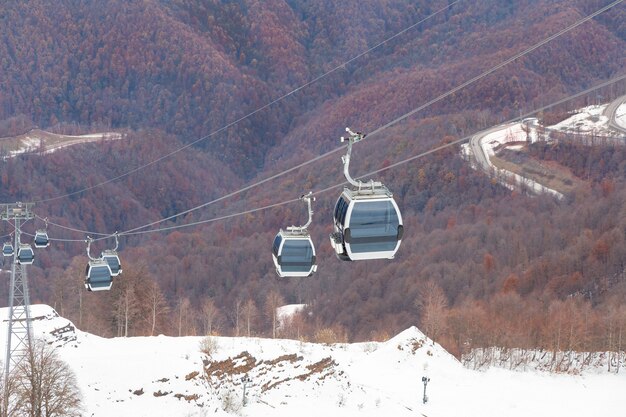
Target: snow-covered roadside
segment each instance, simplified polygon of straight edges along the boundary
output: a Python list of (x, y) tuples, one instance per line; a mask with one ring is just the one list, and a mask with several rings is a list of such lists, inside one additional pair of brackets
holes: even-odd
[[(483, 169), (490, 174), (494, 173), (500, 183), (511, 190), (522, 189), (529, 189), (535, 193), (548, 193), (562, 200), (564, 195), (533, 180), (507, 170), (497, 168), (491, 162), (490, 158), (495, 155), (497, 149), (505, 144), (513, 142), (535, 142), (542, 136), (549, 140), (548, 132), (568, 133), (591, 138), (601, 138), (608, 142), (622, 143), (621, 134), (610, 128), (610, 117), (604, 114), (609, 104), (588, 106), (578, 110), (568, 118), (554, 125), (544, 127), (544, 133), (540, 135), (538, 131), (540, 126), (535, 118), (526, 119), (520, 123), (514, 123), (493, 128), (477, 134), (473, 137), (469, 143), (462, 146), (461, 153), (469, 161), (473, 155), (475, 160), (472, 164), (473, 169)], [(622, 126), (626, 126), (626, 103), (618, 107), (615, 114), (615, 122)], [(516, 146), (507, 146), (508, 149), (516, 150)], [(589, 143), (593, 145), (593, 139), (589, 139)], [(483, 155), (475, 155), (481, 151)]]
[(626, 129), (626, 103), (623, 104), (619, 106), (617, 110), (615, 116), (615, 120), (618, 125), (625, 129)]
[[(504, 125), (499, 128), (493, 128), (487, 134), (480, 133), (474, 136), (468, 144), (463, 145), (462, 154), (467, 156), (474, 153), (475, 146), (472, 146), (474, 142), (480, 149), (488, 166), (489, 173), (494, 173), (499, 182), (506, 187), (512, 190), (521, 189), (531, 189), (535, 194), (548, 193), (560, 199), (564, 198), (563, 194), (553, 189), (547, 187), (531, 179), (507, 170), (498, 168), (492, 164), (491, 157), (495, 155), (497, 149), (508, 143), (536, 141), (538, 137), (537, 130), (536, 119), (529, 119), (521, 123), (517, 123)], [(472, 166), (476, 169), (476, 164)]]
[[(43, 141), (46, 150), (44, 153), (48, 154), (60, 149), (68, 147), (73, 145), (98, 141), (103, 140), (119, 140), (123, 138), (122, 133), (112, 132), (106, 132), (81, 135), (60, 135), (36, 129), (16, 138), (19, 143), (19, 148), (13, 151), (10, 151), (8, 157), (13, 157), (20, 154), (36, 150), (40, 147)], [(55, 138), (58, 142), (50, 143), (46, 143), (47, 138)]]
[(606, 104), (602, 105), (593, 105), (582, 108), (578, 110), (570, 117), (554, 125), (545, 127), (546, 129), (579, 134), (600, 135), (610, 135), (608, 127), (609, 118), (603, 114), (603, 113), (607, 106)]

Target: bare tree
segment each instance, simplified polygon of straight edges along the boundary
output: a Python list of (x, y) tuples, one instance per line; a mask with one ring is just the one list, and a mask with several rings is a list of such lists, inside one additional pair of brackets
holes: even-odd
[[(166, 303), (156, 283), (150, 278), (147, 266), (143, 263), (129, 265), (125, 270), (123, 276), (114, 279), (113, 287), (110, 292), (113, 299), (112, 305), (115, 309), (114, 320), (117, 325), (117, 335), (126, 337), (132, 334), (147, 334), (153, 330), (152, 325), (156, 326), (158, 316), (164, 314), (161, 310), (166, 307)], [(150, 311), (152, 307), (156, 309), (154, 323), (149, 319), (151, 315)], [(100, 293), (97, 298), (101, 298)]]
[(120, 295), (115, 303), (116, 309), (116, 319), (118, 331), (118, 336), (128, 337), (129, 333), (128, 331), (130, 322), (136, 317), (139, 312), (137, 304), (137, 298), (135, 293), (135, 289), (130, 283), (121, 289)]
[(48, 274), (49, 280), (52, 284), (52, 293), (53, 307), (61, 316), (66, 317), (66, 305), (68, 305), (70, 301), (70, 289), (67, 282), (65, 270), (57, 267), (50, 267), (48, 270)]
[(84, 296), (85, 290), (84, 286), (86, 262), (84, 256), (77, 256), (72, 259), (69, 265), (62, 274), (55, 274), (53, 280), (53, 286), (55, 305), (55, 309), (59, 308), (59, 313), (64, 317), (71, 319), (79, 328), (83, 329), (84, 320)]
[(272, 337), (276, 339), (278, 321), (277, 314), (277, 308), (285, 304), (285, 302), (282, 296), (277, 291), (273, 290), (268, 295), (266, 299), (265, 309), (268, 316), (271, 320), (272, 326)]
[(207, 335), (212, 335), (216, 324), (217, 318), (219, 314), (219, 311), (212, 298), (207, 298), (204, 302), (202, 306), (202, 316), (203, 320), (204, 332)]
[(240, 334), (240, 321), (242, 309), (242, 300), (238, 298), (235, 301), (235, 305), (234, 305), (232, 321), (234, 325), (235, 331), (235, 335), (237, 338)]
[(433, 281), (428, 281), (420, 293), (419, 298), (415, 301), (415, 305), (421, 310), (421, 321), (423, 330), (431, 339), (435, 340), (443, 330), (446, 322), (446, 317), (447, 299), (442, 289)]
[[(5, 380), (4, 375), (0, 380), (0, 417), (18, 417), (20, 404), (16, 387), (17, 380), (15, 371), (11, 370), (8, 380)], [(0, 362), (0, 369), (4, 369), (4, 364)]]
[(251, 337), (251, 324), (252, 320), (256, 317), (257, 313), (257, 307), (252, 299), (248, 299), (244, 304), (242, 311), (242, 313), (246, 322), (247, 337)]
[(184, 297), (184, 298), (180, 297), (177, 308), (178, 318), (178, 336), (188, 335), (191, 309), (191, 304), (188, 298)]
[(24, 415), (34, 417), (54, 417), (59, 416), (72, 417), (81, 415), (81, 397), (76, 378), (69, 366), (61, 360), (54, 349), (42, 340), (35, 340), (27, 357), (15, 370), (16, 385), (15, 385), (17, 404), (17, 415)]
[(157, 324), (158, 321), (169, 313), (170, 307), (159, 286), (154, 280), (147, 280), (146, 285), (146, 295), (148, 304), (147, 317), (146, 319), (150, 328), (150, 336), (154, 335)]

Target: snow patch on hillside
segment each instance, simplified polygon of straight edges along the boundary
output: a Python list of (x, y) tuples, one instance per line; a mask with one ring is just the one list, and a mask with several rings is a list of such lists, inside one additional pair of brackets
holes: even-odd
[(301, 312), (306, 306), (306, 304), (290, 304), (284, 306), (278, 307), (276, 310), (278, 322), (278, 328), (282, 329), (291, 321), (293, 317)]
[(110, 132), (94, 133), (82, 135), (61, 135), (37, 129), (34, 129), (29, 132), (15, 138), (17, 141), (17, 148), (8, 152), (8, 157), (14, 157), (23, 153), (35, 151), (43, 146), (45, 147), (45, 154), (49, 154), (61, 149), (75, 145), (80, 144), (105, 140), (119, 140), (124, 137), (121, 133), (115, 132)]
[(463, 355), (462, 362), (468, 368), (478, 370), (484, 370), (494, 367), (520, 371), (534, 370), (555, 373), (566, 373), (574, 375), (579, 375), (585, 373), (622, 373), (626, 367), (626, 352), (587, 352), (517, 349), (511, 349), (496, 347), (489, 348), (476, 348)]
[(479, 142), (486, 156), (490, 157), (495, 155), (497, 149), (506, 144), (513, 143), (526, 142), (527, 138), (527, 127), (523, 126), (522, 123), (517, 123), (508, 125), (502, 127), (502, 129), (491, 133), (487, 135)]
[[(33, 323), (33, 336), (36, 338), (41, 338), (50, 344), (58, 347), (75, 344), (80, 334), (84, 334), (77, 329), (72, 322), (58, 315), (56, 311), (49, 306), (40, 304), (30, 305), (30, 316)], [(8, 316), (8, 308), (0, 308), (0, 318), (2, 318), (2, 325), (4, 326), (0, 331), (0, 345), (4, 348), (6, 344)]]
[(608, 135), (612, 133), (608, 127), (608, 118), (602, 114), (607, 105), (594, 105), (585, 107), (578, 110), (570, 117), (554, 125), (546, 127), (549, 129), (580, 134)]
[(617, 110), (615, 116), (615, 120), (618, 125), (624, 128), (626, 128), (626, 103), (625, 103), (621, 105), (620, 105)]
[[(225, 415), (290, 417), (297, 416), (406, 416), (425, 415), (429, 417), (460, 416), (587, 416), (591, 415), (622, 416), (626, 403), (626, 374), (554, 375), (537, 372), (516, 372), (500, 369), (477, 371), (466, 369), (456, 359), (413, 326), (387, 341), (346, 344), (318, 344), (295, 341), (252, 338), (213, 337), (216, 352), (210, 357), (200, 352), (199, 347), (202, 337), (139, 337), (106, 339), (82, 332), (48, 306), (32, 306), (35, 334), (53, 342), (61, 356), (75, 370), (84, 397), (86, 416), (188, 416)], [(422, 376), (429, 376), (428, 403), (422, 404)], [(242, 408), (244, 376), (252, 381), (246, 384), (248, 404)], [(0, 311), (6, 317), (7, 309)]]

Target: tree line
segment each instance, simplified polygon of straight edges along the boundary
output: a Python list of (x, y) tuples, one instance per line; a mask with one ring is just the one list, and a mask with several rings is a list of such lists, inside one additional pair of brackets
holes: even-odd
[[(424, 159), (417, 165), (386, 173), (385, 182), (393, 190), (404, 215), (406, 234), (396, 261), (341, 263), (323, 243), (330, 230), (329, 218), (334, 202), (333, 196), (319, 196), (313, 219), (319, 218), (312, 231), (321, 264), (317, 275), (307, 280), (277, 280), (268, 249), (275, 231), (306, 216), (303, 207), (293, 206), (172, 233), (157, 238), (143, 238), (140, 245), (129, 245), (121, 252), (125, 273), (116, 279), (110, 293), (86, 293), (82, 285), (86, 257), (77, 255), (69, 264), (45, 269), (31, 268), (36, 299), (46, 301), (85, 330), (106, 336), (219, 334), (301, 338), (307, 340), (381, 340), (415, 324), (458, 356), (470, 348), (495, 344), (506, 347), (605, 350), (618, 347), (623, 319), (616, 315), (624, 289), (624, 259), (626, 255), (625, 223), (622, 215), (624, 196), (623, 148), (615, 146), (593, 149), (575, 143), (566, 148), (562, 141), (553, 145), (537, 144), (542, 153), (531, 147), (534, 157), (547, 158), (554, 154), (577, 175), (584, 172), (585, 185), (560, 202), (548, 196), (532, 197), (510, 192), (470, 168), (452, 149)], [(258, 191), (253, 199), (226, 206), (229, 213), (291, 196), (287, 189)], [(274, 307), (288, 303), (307, 303), (305, 311), (288, 325), (278, 326)], [(291, 192), (307, 181), (316, 189), (333, 180), (310, 176), (305, 170), (289, 180)], [(340, 170), (333, 161), (324, 170)]]

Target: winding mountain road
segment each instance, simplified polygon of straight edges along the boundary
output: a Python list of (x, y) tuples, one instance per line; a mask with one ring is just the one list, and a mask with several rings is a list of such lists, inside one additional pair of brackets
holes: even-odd
[(492, 171), (492, 165), (489, 160), (489, 157), (486, 152), (482, 145), (482, 143), (486, 136), (499, 131), (504, 130), (512, 126), (512, 124), (507, 125), (502, 125), (496, 126), (484, 131), (480, 132), (473, 136), (470, 140), (470, 147), (475, 158), (477, 166), (489, 175)]
[[(498, 180), (504, 185), (510, 188), (515, 184), (523, 184), (527, 187), (538, 193), (543, 193), (547, 192), (559, 198), (563, 198), (564, 195), (556, 191), (536, 182), (531, 179), (509, 171), (499, 170), (490, 162), (490, 156), (493, 152), (494, 146), (490, 145), (489, 136), (495, 133), (500, 132), (505, 135), (521, 128), (518, 123), (511, 123), (509, 124), (496, 126), (478, 133), (471, 138), (469, 144), (469, 151), (474, 157), (476, 169), (480, 169), (489, 175), (493, 175), (495, 171), (499, 173)], [(617, 121), (618, 114), (618, 110), (622, 105), (626, 104), (626, 94), (610, 102), (602, 114), (608, 118), (608, 127), (622, 134), (626, 134), (626, 127)], [(621, 142), (621, 139), (615, 139)]]
[(604, 116), (608, 117), (608, 123), (610, 128), (620, 132), (621, 134), (626, 134), (626, 128), (618, 123), (616, 119), (617, 117), (617, 111), (620, 106), (626, 102), (626, 95), (624, 95), (611, 102), (604, 111), (603, 114)]
[(82, 135), (66, 135), (58, 134), (38, 129), (32, 129), (27, 132), (17, 136), (0, 138), (0, 149), (8, 147), (8, 158), (27, 151), (31, 151), (37, 149), (42, 146), (46, 149), (44, 153), (51, 153), (60, 149), (91, 142), (98, 142), (104, 140), (118, 140), (124, 137), (123, 133), (111, 132), (94, 133)]
[[(547, 187), (529, 178), (525, 177), (513, 172), (495, 167), (490, 160), (490, 155), (494, 153), (492, 142), (495, 141), (497, 146), (502, 143), (519, 140), (520, 133), (525, 136), (524, 124), (528, 127), (525, 121), (521, 123), (512, 123), (496, 126), (478, 133), (471, 138), (469, 144), (471, 151), (475, 158), (477, 168), (482, 170), (490, 176), (496, 174), (495, 176), (501, 184), (510, 189), (522, 189), (531, 190), (536, 193), (548, 193), (560, 199), (564, 198), (563, 194), (553, 189)], [(500, 137), (511, 135), (511, 139), (502, 141), (492, 138), (490, 141), (489, 136), (500, 131)]]

